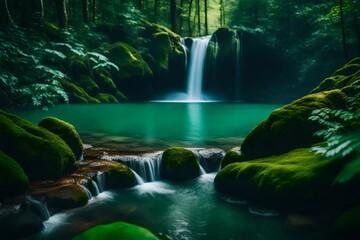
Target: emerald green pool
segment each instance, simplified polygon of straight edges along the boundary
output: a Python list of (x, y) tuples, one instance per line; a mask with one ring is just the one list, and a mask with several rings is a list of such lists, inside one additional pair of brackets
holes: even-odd
[(170, 103), (152, 102), (150, 103), (108, 104), (100, 104), (78, 105), (74, 104), (58, 105), (45, 112), (40, 110), (18, 111), (14, 113), (37, 124), (44, 116), (55, 116), (73, 124), (80, 134), (84, 142), (96, 146), (144, 150), (163, 149), (170, 146), (199, 147), (218, 147), (226, 149), (239, 145), (248, 132), (269, 115), (271, 111), (280, 105), (260, 104), (222, 103), (217, 102), (209, 103)]

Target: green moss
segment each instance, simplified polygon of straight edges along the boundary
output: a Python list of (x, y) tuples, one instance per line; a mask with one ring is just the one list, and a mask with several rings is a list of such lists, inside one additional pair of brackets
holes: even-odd
[(76, 130), (74, 126), (69, 123), (54, 117), (46, 117), (39, 122), (39, 126), (44, 128), (57, 135), (65, 141), (65, 142), (70, 148), (75, 155), (76, 159), (78, 159), (78, 160), (82, 158), (83, 150), (83, 145), (79, 135)]
[(357, 239), (360, 233), (360, 205), (357, 205), (351, 209), (341, 215), (336, 221), (333, 228), (336, 235), (340, 237), (339, 239)]
[(74, 56), (69, 59), (69, 64), (71, 75), (74, 78), (78, 78), (84, 75), (88, 76), (90, 73), (88, 65), (87, 65), (81, 57), (77, 56)]
[(120, 102), (126, 102), (130, 101), (128, 99), (122, 92), (118, 91), (117, 91), (115, 95), (114, 95), (116, 99)]
[(44, 29), (45, 33), (50, 41), (59, 42), (65, 42), (64, 35), (63, 37), (62, 30), (59, 28), (54, 24), (50, 22), (44, 22)]
[(102, 103), (116, 103), (120, 102), (112, 95), (107, 93), (100, 93), (96, 96), (96, 100), (97, 99)]
[(70, 103), (100, 103), (100, 101), (88, 95), (86, 91), (81, 87), (78, 86), (71, 82), (65, 80), (61, 80), (60, 82), (65, 91), (68, 93)]
[(73, 238), (73, 240), (90, 240), (95, 239), (93, 240), (104, 239), (110, 239), (133, 240), (160, 240), (156, 236), (146, 229), (135, 225), (122, 222), (117, 222), (109, 224), (97, 226), (92, 228)]
[(227, 151), (221, 164), (221, 168), (223, 168), (228, 165), (235, 162), (241, 162), (243, 160), (241, 154), (239, 152), (232, 150), (228, 150), (230, 151)]
[(360, 78), (360, 58), (355, 58), (349, 62), (340, 68), (341, 69), (336, 70), (332, 76), (327, 78), (320, 83), (316, 88), (312, 90), (312, 93), (316, 93), (319, 92), (326, 90), (339, 89), (343, 89), (341, 88), (352, 86), (354, 82)]
[(262, 122), (248, 134), (241, 146), (241, 151), (244, 158), (248, 160), (284, 153), (297, 148), (306, 147), (323, 140), (314, 137), (314, 133), (322, 127), (317, 123), (308, 119), (314, 109), (329, 108), (333, 109), (344, 108), (346, 103), (347, 96), (339, 90), (332, 90), (308, 95), (280, 108), (273, 111), (267, 119)]
[(76, 169), (75, 157), (73, 153), (66, 143), (61, 138), (45, 129), (37, 126), (25, 120), (0, 110), (0, 150), (17, 161), (25, 171), (28, 176), (33, 179), (56, 178)]
[(137, 184), (136, 179), (134, 174), (129, 167), (119, 163), (119, 164), (112, 166), (105, 172), (106, 180), (106, 187), (109, 188), (129, 188), (134, 186)]
[(160, 167), (161, 169), (161, 178), (165, 179), (178, 181), (176, 180), (186, 180), (194, 178), (200, 176), (200, 167), (196, 157), (193, 152), (184, 148), (177, 147), (173, 147), (165, 150), (162, 156), (162, 159)]
[(94, 76), (95, 81), (101, 90), (103, 92), (112, 94), (116, 94), (117, 90), (116, 86), (111, 77), (110, 72), (109, 74), (106, 70), (100, 69), (96, 69), (95, 72), (95, 78)]
[(137, 50), (125, 43), (121, 42), (117, 42), (109, 46), (105, 49), (104, 54), (114, 63), (119, 67), (119, 71), (115, 73), (118, 79), (122, 79), (138, 77), (147, 77), (152, 75), (152, 72)]
[(163, 26), (145, 21), (141, 22), (144, 26), (144, 31), (143, 35), (147, 40), (146, 48), (150, 49), (150, 56), (146, 59), (151, 59), (149, 63), (150, 63), (153, 71), (157, 74), (163, 73), (168, 71), (171, 61), (176, 58), (181, 57), (184, 61), (184, 51), (180, 43), (180, 36)]
[(324, 159), (319, 155), (315, 155), (310, 152), (308, 148), (303, 148), (294, 150), (288, 153), (249, 161), (229, 164), (217, 174), (214, 184), (217, 190), (227, 194), (247, 199), (255, 203), (269, 207), (274, 207), (281, 210), (290, 211), (319, 211), (329, 208), (338, 203), (336, 194), (332, 188), (332, 182), (338, 172), (341, 168), (336, 161), (329, 159)]
[(93, 97), (97, 95), (100, 91), (99, 87), (95, 82), (95, 81), (88, 76), (84, 75), (82, 75), (77, 79), (76, 80), (76, 84), (82, 88), (88, 94)]
[(23, 193), (27, 188), (29, 184), (28, 179), (20, 165), (14, 160), (0, 151), (0, 200), (17, 194)]

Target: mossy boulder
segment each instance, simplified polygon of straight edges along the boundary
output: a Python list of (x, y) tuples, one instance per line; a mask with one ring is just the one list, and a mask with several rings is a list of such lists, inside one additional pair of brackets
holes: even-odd
[(314, 133), (322, 127), (316, 122), (309, 120), (310, 117), (313, 110), (324, 108), (337, 109), (346, 107), (347, 96), (338, 89), (308, 95), (273, 111), (267, 119), (262, 122), (248, 134), (241, 146), (241, 150), (242, 154), (246, 160), (254, 159), (288, 152), (296, 148), (307, 147), (323, 140), (314, 137)]
[(28, 121), (0, 110), (0, 150), (4, 153), (18, 162), (24, 170), (27, 175), (30, 179), (36, 179), (55, 178), (60, 177), (69, 172), (74, 171), (77, 167), (74, 154), (69, 147), (60, 137), (41, 127), (35, 125)]
[(72, 78), (78, 78), (83, 75), (87, 76), (90, 74), (90, 70), (88, 65), (86, 64), (82, 58), (77, 56), (72, 56), (74, 57), (70, 57), (69, 62), (69, 66)]
[(345, 200), (340, 197), (332, 186), (332, 182), (343, 165), (331, 159), (322, 159), (322, 155), (315, 155), (310, 152), (308, 148), (300, 148), (284, 154), (248, 161), (229, 164), (217, 174), (214, 183), (217, 190), (223, 193), (249, 200), (251, 202), (269, 208), (275, 208), (282, 211), (305, 212), (315, 212), (319, 211), (333, 209), (342, 204), (341, 202)]
[(111, 75), (108, 71), (101, 69), (96, 69), (94, 73), (95, 74), (94, 79), (97, 84), (101, 90), (103, 92), (107, 93), (114, 94), (117, 92), (117, 88), (111, 77)]
[(114, 223), (97, 226), (90, 229), (73, 238), (72, 240), (84, 240), (111, 239), (132, 240), (158, 240), (160, 239), (148, 230), (142, 227), (127, 223), (123, 222), (116, 222)]
[(97, 174), (100, 172), (105, 174), (105, 189), (116, 188), (129, 188), (135, 186), (137, 183), (135, 176), (131, 169), (125, 165), (117, 162), (106, 160), (102, 160), (99, 159), (95, 160), (89, 160), (80, 162), (80, 167), (77, 173), (83, 175), (91, 177), (96, 179)]
[(89, 198), (85, 189), (81, 186), (73, 183), (50, 182), (46, 184), (35, 185), (31, 186), (31, 196), (38, 197), (42, 199), (46, 202), (49, 209), (53, 213), (62, 211), (66, 209), (74, 208), (83, 206), (87, 204)]
[(45, 118), (41, 120), (38, 124), (38, 126), (42, 127), (57, 135), (65, 141), (65, 142), (70, 148), (74, 154), (77, 160), (81, 159), (83, 154), (83, 144), (81, 139), (74, 126), (71, 124), (60, 119), (53, 117), (45, 117)]
[(240, 153), (240, 151), (236, 151), (235, 149), (230, 149), (232, 150), (227, 151), (222, 162), (221, 163), (221, 169), (230, 164), (236, 162), (241, 162), (243, 159)]
[(144, 27), (142, 34), (143, 37), (146, 41), (143, 47), (148, 50), (144, 58), (154, 73), (154, 87), (157, 93), (167, 93), (170, 91), (186, 91), (186, 84), (183, 79), (186, 77), (185, 64), (185, 52), (183, 47), (181, 44), (181, 37), (167, 28), (161, 25), (144, 21), (141, 22)]
[(357, 205), (344, 213), (337, 219), (334, 225), (333, 229), (335, 234), (338, 238), (336, 239), (350, 240), (354, 240), (359, 238), (360, 234), (360, 205)]
[(89, 96), (89, 94), (81, 87), (69, 81), (65, 80), (61, 80), (60, 82), (65, 91), (68, 93), (70, 103), (100, 103), (100, 101), (93, 97)]
[(186, 180), (198, 177), (200, 174), (200, 166), (197, 159), (195, 154), (191, 151), (184, 148), (178, 147), (173, 147), (165, 150), (163, 154), (160, 166), (161, 178), (171, 180), (177, 181)]
[(24, 171), (18, 163), (10, 157), (6, 155), (0, 151), (0, 200), (11, 196), (19, 194), (24, 193), (27, 188), (29, 184), (28, 179)]
[(360, 58), (355, 58), (349, 62), (333, 73), (333, 75), (323, 80), (317, 87), (312, 90), (312, 93), (315, 93), (320, 92), (326, 90), (338, 89), (349, 88), (360, 78)]
[(93, 97), (97, 95), (100, 91), (99, 87), (93, 79), (86, 75), (80, 75), (76, 80), (76, 85), (80, 86), (87, 94)]
[(107, 56), (112, 62), (118, 66), (119, 70), (120, 71), (114, 70), (111, 72), (114, 81), (118, 89), (121, 89), (129, 98), (136, 99), (147, 98), (151, 95), (152, 89), (151, 83), (152, 71), (137, 50), (131, 46), (125, 43), (121, 42), (117, 42), (108, 46), (104, 51), (105, 56)]

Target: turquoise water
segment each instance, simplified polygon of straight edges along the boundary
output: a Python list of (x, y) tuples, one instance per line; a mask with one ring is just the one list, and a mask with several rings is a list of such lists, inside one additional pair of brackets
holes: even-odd
[(84, 142), (96, 146), (122, 148), (141, 150), (163, 149), (170, 146), (199, 147), (218, 147), (226, 149), (239, 145), (248, 132), (269, 115), (271, 111), (280, 105), (257, 104), (222, 103), (137, 103), (121, 104), (57, 105), (46, 112), (38, 110), (20, 111), (13, 112), (37, 124), (44, 116), (55, 116), (73, 124), (80, 134)]

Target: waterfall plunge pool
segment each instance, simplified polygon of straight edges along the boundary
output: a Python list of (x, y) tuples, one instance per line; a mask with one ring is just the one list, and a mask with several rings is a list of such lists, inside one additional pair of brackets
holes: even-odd
[(272, 104), (250, 104), (213, 102), (209, 103), (159, 102), (149, 102), (145, 103), (105, 104), (71, 104), (57, 105), (47, 111), (35, 110), (18, 110), (12, 112), (36, 124), (45, 116), (54, 116), (69, 122), (75, 126), (83, 141), (96, 147), (107, 147), (121, 149), (131, 149), (135, 151), (145, 151), (162, 150), (171, 146), (194, 147), (218, 147), (225, 150), (240, 145), (241, 141), (252, 129), (269, 115), (271, 111), (280, 106)]
[[(145, 227), (155, 233), (163, 233), (168, 235), (174, 240), (228, 240), (233, 239), (260, 240), (264, 239), (277, 240), (324, 239), (323, 233), (316, 231), (296, 231), (288, 225), (285, 215), (267, 217), (254, 214), (254, 207), (236, 199), (225, 199), (217, 195), (213, 187), (215, 173), (203, 175), (196, 179), (181, 183), (175, 183), (160, 181), (145, 183), (131, 189), (106, 191), (91, 199), (86, 206), (66, 211), (52, 216), (45, 223), (45, 230), (30, 238), (35, 240), (62, 239), (69, 239), (87, 229), (100, 224), (105, 224), (117, 221), (124, 221)], [(14, 113), (37, 124), (44, 116), (55, 116), (71, 123), (75, 126), (85, 143), (89, 143), (95, 146), (138, 151), (146, 151), (163, 150), (170, 146), (197, 147), (218, 147), (225, 150), (239, 145), (248, 132), (269, 115), (269, 113), (280, 105), (228, 103), (142, 103), (87, 105), (58, 105), (46, 112), (30, 110), (26, 111), (18, 111)]]

